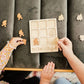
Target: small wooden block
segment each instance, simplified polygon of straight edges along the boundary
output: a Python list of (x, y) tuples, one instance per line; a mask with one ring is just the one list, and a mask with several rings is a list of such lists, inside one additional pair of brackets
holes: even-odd
[(23, 29), (19, 30), (19, 35), (20, 37), (24, 36), (24, 32), (21, 30)]
[(22, 20), (23, 18), (21, 14), (19, 12), (17, 15), (18, 20)]
[(7, 25), (7, 20), (3, 20), (1, 27), (2, 25), (2, 27), (6, 27)]
[(26, 45), (26, 39), (23, 39), (24, 45)]
[(37, 38), (36, 37), (33, 41), (34, 45), (39, 45), (39, 42)]
[(77, 17), (77, 21), (82, 21), (83, 19), (82, 13), (81, 15), (80, 13)]
[(83, 41), (84, 41), (84, 35), (80, 35), (80, 40)]
[(64, 16), (62, 14), (58, 17), (58, 21), (63, 21), (64, 20)]

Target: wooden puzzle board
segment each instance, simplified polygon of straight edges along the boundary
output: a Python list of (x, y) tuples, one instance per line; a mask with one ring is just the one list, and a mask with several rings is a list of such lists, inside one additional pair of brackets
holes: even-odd
[(52, 18), (54, 19), (47, 19), (35, 20), (31, 20), (29, 21), (30, 31), (30, 43), (31, 53), (37, 53), (52, 52), (58, 52), (58, 48), (57, 41), (58, 41), (57, 34), (57, 23), (56, 18)]

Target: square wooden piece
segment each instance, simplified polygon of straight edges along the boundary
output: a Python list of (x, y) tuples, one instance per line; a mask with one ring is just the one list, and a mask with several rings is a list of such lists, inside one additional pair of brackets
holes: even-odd
[(31, 20), (29, 21), (30, 31), (30, 43), (31, 53), (38, 53), (53, 52), (58, 52), (58, 47), (57, 40), (58, 42), (57, 29), (57, 22), (56, 18), (51, 18), (53, 19), (47, 19), (35, 20)]

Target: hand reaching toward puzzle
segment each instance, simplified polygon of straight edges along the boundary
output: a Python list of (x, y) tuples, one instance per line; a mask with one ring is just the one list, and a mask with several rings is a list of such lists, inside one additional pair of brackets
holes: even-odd
[(70, 56), (74, 55), (73, 54), (72, 46), (72, 42), (67, 38), (66, 37), (61, 39), (58, 41), (58, 44), (61, 49), (60, 50), (62, 49), (63, 53), (63, 54), (65, 57)]
[(14, 48), (15, 48), (20, 45), (22, 44), (26, 44), (26, 40), (18, 37), (13, 37), (9, 42), (10, 45)]
[(54, 70), (55, 64), (52, 62), (50, 62), (46, 65), (45, 66), (42, 71), (41, 75), (41, 79), (40, 84), (50, 84), (50, 82), (54, 74)]
[(18, 46), (22, 44), (26, 44), (26, 40), (18, 37), (13, 37), (10, 41), (9, 40), (7, 44), (0, 52), (0, 75), (2, 70), (4, 67), (5, 67), (11, 55), (13, 50)]

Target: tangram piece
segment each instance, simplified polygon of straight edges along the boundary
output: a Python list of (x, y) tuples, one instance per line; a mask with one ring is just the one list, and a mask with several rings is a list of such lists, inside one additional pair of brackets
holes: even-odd
[(24, 34), (22, 30), (23, 29), (19, 30), (19, 35), (20, 37), (24, 36)]
[(18, 20), (22, 20), (23, 18), (21, 14), (19, 12), (17, 15)]
[(24, 45), (26, 45), (26, 39), (23, 39)]
[(77, 21), (82, 21), (83, 19), (82, 13), (81, 15), (80, 13), (77, 17)]
[(35, 45), (39, 45), (39, 42), (37, 38), (36, 37), (33, 41), (34, 46)]
[(0, 26), (5, 27), (7, 26), (7, 20), (3, 20), (2, 23), (3, 24)]
[(53, 52), (58, 52), (58, 46), (57, 31), (57, 25), (56, 18), (52, 18), (54, 19), (47, 19), (35, 20), (31, 20), (29, 21), (30, 31), (30, 41), (31, 53), (38, 53)]
[(80, 40), (83, 41), (84, 41), (84, 35), (80, 35)]
[(64, 16), (62, 14), (58, 17), (58, 21), (63, 21), (64, 20)]

